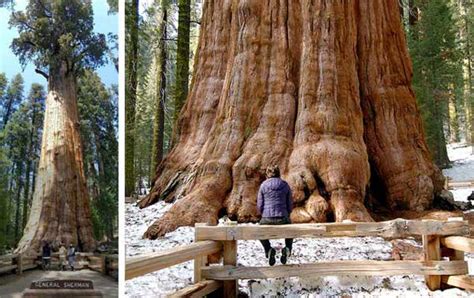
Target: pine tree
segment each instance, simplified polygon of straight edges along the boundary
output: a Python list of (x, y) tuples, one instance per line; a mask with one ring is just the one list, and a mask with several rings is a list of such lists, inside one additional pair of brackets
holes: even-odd
[(18, 106), (22, 99), (23, 94), (24, 82), (23, 78), (21, 74), (17, 74), (11, 81), (6, 91), (6, 93), (3, 99), (2, 108), (3, 106), (2, 121), (2, 126), (0, 127), (5, 127), (9, 120), (11, 116), (16, 110)]
[(24, 229), (26, 225), (28, 217), (28, 211), (31, 205), (30, 188), (32, 194), (34, 191), (34, 185), (36, 169), (39, 159), (41, 132), (43, 125), (45, 94), (43, 86), (35, 83), (31, 87), (28, 98), (27, 109), (27, 114), (29, 119), (29, 136), (27, 142), (27, 149), (24, 158), (26, 164), (25, 175), (25, 183), (23, 199), (23, 216), (22, 229)]
[[(176, 79), (174, 105), (174, 122), (176, 123), (180, 112), (186, 100), (188, 93), (189, 69), (190, 47), (190, 30), (191, 0), (178, 0), (178, 7), (179, 11), (178, 24), (177, 50), (176, 63)], [(178, 128), (176, 125), (176, 137), (180, 133)]]
[(88, 178), (88, 185), (89, 191), (92, 201), (92, 217), (94, 224), (94, 233), (96, 238), (100, 239), (107, 235), (108, 240), (112, 240), (114, 228), (116, 227), (117, 212), (118, 162), (118, 146), (116, 136), (116, 127), (114, 123), (117, 115), (116, 96), (116, 88), (109, 90), (105, 87), (97, 73), (91, 71), (87, 71), (79, 77), (78, 100), (78, 107), (81, 118), (81, 134), (84, 145), (84, 162), (86, 175)]
[(452, 10), (447, 0), (434, 0), (432, 1), (419, 1), (416, 5), (419, 10), (420, 17), (411, 28), (409, 44), (414, 71), (413, 85), (423, 118), (427, 141), (436, 164), (441, 167), (447, 167), (449, 163), (446, 147), (445, 127), (449, 124), (448, 106), (451, 94), (455, 93), (455, 85), (459, 70), (459, 54), (456, 48), (456, 31), (452, 15)]
[(134, 152), (135, 146), (135, 136), (136, 132), (135, 127), (136, 100), (137, 96), (137, 79), (138, 57), (138, 48), (139, 4), (139, 0), (130, 0), (126, 2), (126, 25), (127, 29), (126, 44), (126, 94), (125, 105), (126, 109), (125, 114), (125, 181), (125, 195), (130, 196), (133, 192), (135, 188)]
[(165, 115), (166, 87), (167, 55), (166, 40), (168, 35), (167, 33), (168, 11), (168, 0), (161, 0), (161, 14), (162, 14), (159, 32), (159, 46), (156, 55), (157, 64), (156, 85), (156, 104), (155, 108), (152, 150), (151, 163), (152, 161), (151, 172), (151, 177), (153, 177), (157, 166), (161, 161), (163, 157)]

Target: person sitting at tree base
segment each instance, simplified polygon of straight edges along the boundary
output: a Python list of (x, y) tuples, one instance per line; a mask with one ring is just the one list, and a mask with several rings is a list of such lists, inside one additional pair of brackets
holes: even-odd
[[(273, 225), (290, 224), (291, 222), (289, 216), (292, 210), (292, 197), (291, 190), (287, 182), (280, 178), (280, 170), (278, 166), (274, 165), (266, 168), (266, 175), (267, 179), (261, 184), (258, 194), (257, 203), (257, 207), (262, 217), (259, 224), (266, 225)], [(275, 260), (276, 250), (272, 247), (270, 242), (267, 238), (263, 240), (260, 240), (264, 248), (266, 256), (269, 260), (270, 267), (275, 264)], [(285, 246), (282, 250), (280, 259), (282, 264), (286, 264), (289, 257), (291, 255), (293, 239), (287, 238), (285, 241)]]

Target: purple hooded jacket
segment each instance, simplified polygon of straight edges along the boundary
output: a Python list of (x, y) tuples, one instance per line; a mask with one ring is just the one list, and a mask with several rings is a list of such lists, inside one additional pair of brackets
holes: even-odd
[(258, 194), (257, 203), (257, 207), (262, 217), (288, 217), (292, 210), (292, 196), (290, 188), (288, 184), (283, 180), (279, 178), (269, 178), (262, 183), (259, 190)]

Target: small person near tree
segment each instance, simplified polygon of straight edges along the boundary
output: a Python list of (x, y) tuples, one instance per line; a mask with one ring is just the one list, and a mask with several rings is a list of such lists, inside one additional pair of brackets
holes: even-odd
[(42, 264), (43, 270), (49, 270), (50, 265), (51, 253), (51, 247), (49, 244), (49, 242), (45, 241), (43, 246), (42, 249)]
[(75, 260), (76, 248), (72, 245), (74, 244), (70, 244), (68, 249), (67, 252), (68, 262), (70, 267), (73, 272), (74, 270)]
[(59, 258), (61, 271), (64, 271), (67, 265), (66, 259), (67, 255), (67, 250), (63, 243), (62, 242), (59, 251)]

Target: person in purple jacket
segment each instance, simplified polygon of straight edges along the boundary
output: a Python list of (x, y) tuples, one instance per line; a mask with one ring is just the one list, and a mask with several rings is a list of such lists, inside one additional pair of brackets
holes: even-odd
[[(262, 217), (261, 216), (260, 224), (265, 225), (273, 225), (290, 224), (289, 214), (292, 212), (292, 197), (291, 190), (287, 182), (281, 179), (279, 167), (274, 165), (267, 168), (266, 173), (267, 178), (260, 186), (257, 201), (257, 207)], [(266, 256), (269, 260), (270, 267), (275, 264), (276, 249), (272, 248), (269, 239), (264, 240), (260, 240), (264, 248)], [(291, 253), (293, 240), (289, 238), (285, 240), (285, 246), (282, 251), (281, 256), (281, 263), (285, 265)]]

